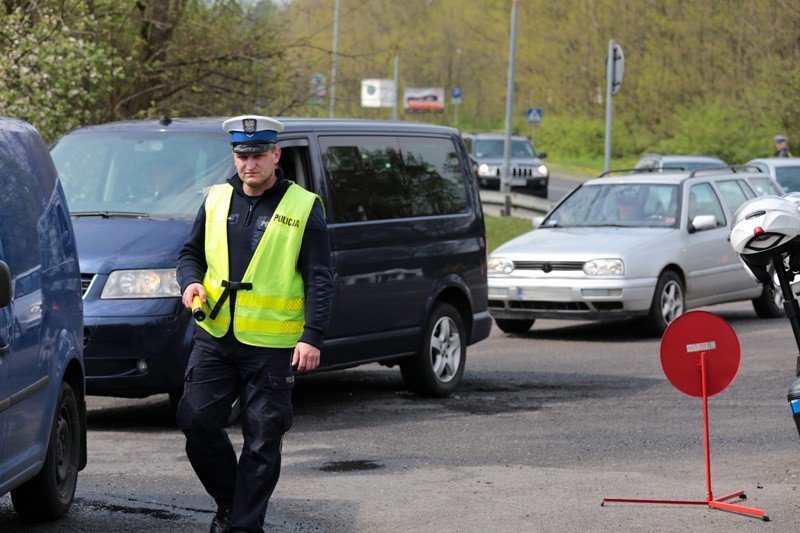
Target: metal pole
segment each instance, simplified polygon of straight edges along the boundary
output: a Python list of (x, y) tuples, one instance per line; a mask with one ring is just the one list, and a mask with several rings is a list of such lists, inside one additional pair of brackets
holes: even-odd
[(612, 86), (613, 82), (614, 52), (615, 44), (614, 40), (609, 40), (608, 53), (606, 67), (606, 118), (605, 141), (605, 152), (604, 171), (607, 172), (610, 170), (611, 146), (612, 116)]
[(339, 1), (340, 0), (335, 0), (334, 22), (333, 35), (332, 60), (331, 76), (330, 95), (330, 101), (329, 114), (330, 118), (334, 118), (335, 114), (336, 73), (336, 67), (338, 52)]
[(513, 119), (514, 87), (515, 56), (517, 25), (518, 0), (512, 1), (512, 8), (511, 29), (509, 47), (509, 56), (507, 84), (506, 118), (505, 133), (504, 154), (501, 178), (501, 190), (504, 195), (504, 206), (502, 216), (511, 216), (511, 206), (510, 191), (511, 187), (510, 166), (511, 138)]
[(397, 120), (398, 116), (398, 108), (399, 86), (399, 55), (394, 55), (394, 84), (393, 101), (392, 116), (392, 120)]

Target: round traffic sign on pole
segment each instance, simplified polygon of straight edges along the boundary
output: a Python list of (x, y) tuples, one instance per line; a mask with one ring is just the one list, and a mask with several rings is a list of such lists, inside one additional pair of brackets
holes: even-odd
[(722, 318), (712, 313), (698, 310), (688, 312), (680, 316), (669, 325), (662, 338), (660, 354), (662, 367), (666, 376), (672, 385), (685, 394), (696, 397), (703, 397), (702, 371), (700, 358), (702, 353), (704, 358), (706, 381), (706, 396), (710, 397), (722, 391), (732, 383), (738, 372), (741, 359), (741, 352), (738, 338), (729, 324)]

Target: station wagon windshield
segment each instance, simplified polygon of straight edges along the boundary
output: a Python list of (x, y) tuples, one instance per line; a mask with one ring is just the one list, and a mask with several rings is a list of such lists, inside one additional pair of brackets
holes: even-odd
[(654, 184), (626, 183), (622, 184), (594, 185), (580, 187), (543, 221), (542, 227), (678, 227), (678, 186), (668, 184)]
[(90, 133), (66, 136), (53, 146), (51, 154), (60, 172), (60, 179), (73, 215), (113, 214), (124, 217), (126, 213), (140, 216), (194, 219), (209, 186), (223, 182), (235, 173), (229, 145), (221, 134), (181, 132), (177, 135), (157, 131), (132, 133), (120, 132)]

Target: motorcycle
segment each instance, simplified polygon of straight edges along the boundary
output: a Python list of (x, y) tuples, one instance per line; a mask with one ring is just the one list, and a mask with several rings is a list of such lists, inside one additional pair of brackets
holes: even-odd
[(795, 296), (794, 283), (800, 285), (800, 193), (792, 192), (780, 197), (776, 196), (767, 196), (751, 199), (740, 206), (734, 215), (730, 238), (731, 244), (743, 263), (758, 282), (778, 287), (783, 293), (785, 313), (790, 322), (798, 349), (795, 373), (796, 380), (791, 384), (787, 396), (794, 421), (800, 435), (800, 304)]

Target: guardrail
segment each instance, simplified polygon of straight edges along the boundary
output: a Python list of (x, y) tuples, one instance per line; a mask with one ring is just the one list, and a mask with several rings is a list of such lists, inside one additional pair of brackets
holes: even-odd
[[(524, 194), (512, 192), (509, 197), (512, 210), (512, 215), (535, 216), (543, 215), (551, 209), (555, 202), (551, 200)], [(480, 197), (486, 214), (499, 215), (505, 206), (505, 194), (497, 191), (485, 190), (480, 190)]]

